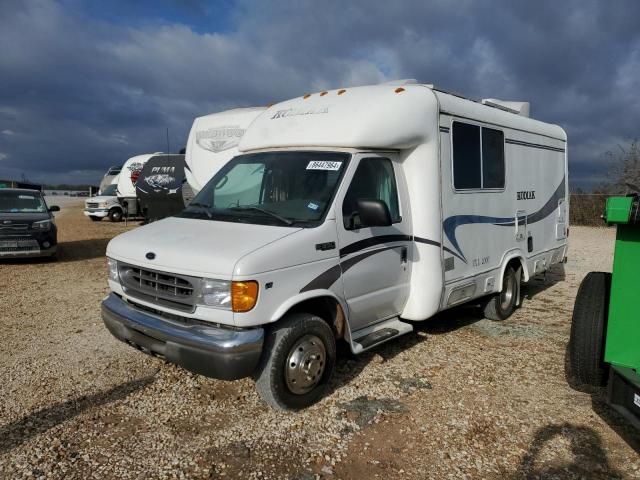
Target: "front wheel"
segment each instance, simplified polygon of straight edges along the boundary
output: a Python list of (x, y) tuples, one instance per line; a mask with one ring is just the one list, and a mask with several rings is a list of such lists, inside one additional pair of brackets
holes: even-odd
[(256, 374), (256, 387), (261, 399), (275, 409), (284, 410), (298, 410), (310, 406), (322, 398), (328, 387), (334, 368), (336, 356), (336, 344), (332, 329), (325, 321), (314, 315), (303, 313), (289, 315), (272, 327), (265, 338), (263, 358)]
[(504, 320), (511, 316), (517, 306), (520, 287), (520, 269), (516, 270), (509, 266), (504, 273), (502, 290), (488, 299), (484, 306), (483, 311), (485, 318), (498, 321)]
[(570, 374), (580, 383), (584, 385), (599, 386), (605, 385), (607, 377), (607, 368), (604, 362), (605, 334), (607, 322), (611, 281), (611, 274), (602, 272), (589, 272), (579, 287), (574, 306), (568, 352), (568, 364)]
[(123, 219), (123, 214), (121, 210), (117, 208), (114, 208), (109, 211), (109, 218), (111, 222), (119, 222)]

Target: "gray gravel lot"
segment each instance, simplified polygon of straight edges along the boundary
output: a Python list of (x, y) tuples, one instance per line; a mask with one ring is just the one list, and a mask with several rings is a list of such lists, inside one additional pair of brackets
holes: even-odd
[(108, 240), (125, 229), (124, 224), (94, 223), (83, 217), (79, 205), (68, 205), (58, 217), (61, 244), (59, 262), (36, 261), (0, 263), (0, 478), (436, 478), (640, 478), (640, 437), (604, 406), (600, 392), (579, 392), (568, 387), (564, 371), (564, 357), (573, 302), (579, 281), (590, 270), (610, 270), (614, 230), (572, 227), (570, 263), (526, 287), (524, 307), (502, 324), (481, 319), (476, 308), (457, 309), (418, 326), (416, 332), (359, 357), (340, 356), (331, 394), (314, 407), (296, 414), (273, 412), (260, 402), (250, 380), (223, 382), (200, 377), (140, 353), (112, 338), (100, 322), (99, 301), (107, 293), (104, 251)]

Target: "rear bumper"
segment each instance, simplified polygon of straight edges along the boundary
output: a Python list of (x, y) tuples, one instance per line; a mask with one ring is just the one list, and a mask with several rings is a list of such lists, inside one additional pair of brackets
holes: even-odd
[(136, 308), (112, 293), (102, 303), (102, 317), (106, 326), (115, 337), (146, 353), (163, 357), (168, 361), (193, 372), (214, 378), (232, 380), (250, 376), (255, 370), (260, 359), (264, 337), (264, 330), (260, 328), (245, 330), (233, 330), (200, 323), (189, 324), (163, 318)]

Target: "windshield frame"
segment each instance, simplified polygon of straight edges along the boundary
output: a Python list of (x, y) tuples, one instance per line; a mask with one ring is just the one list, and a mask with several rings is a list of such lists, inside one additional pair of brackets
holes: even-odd
[[(189, 211), (189, 205), (176, 217), (249, 224), (269, 226), (277, 226), (293, 228), (315, 228), (323, 224), (328, 214), (334, 207), (334, 202), (354, 155), (352, 151), (330, 150), (296, 149), (289, 150), (268, 150), (237, 155), (230, 160), (208, 181), (194, 198), (191, 203), (201, 205), (198, 199), (202, 192), (206, 191), (212, 183), (217, 183), (234, 167), (245, 160), (265, 154), (282, 154), (286, 155), (301, 154), (337, 154), (344, 157), (339, 160), (344, 163), (321, 216), (314, 220), (302, 220), (290, 219), (292, 224), (277, 221), (275, 217), (254, 215), (240, 215), (240, 212), (231, 210), (224, 212), (209, 208), (210, 216), (196, 216), (198, 211), (193, 210)], [(201, 208), (198, 213), (204, 213)]]
[(4, 193), (9, 192), (15, 195), (15, 197), (19, 197), (21, 195), (28, 195), (40, 200), (40, 201), (44, 207), (44, 211), (11, 211), (3, 210), (0, 204), (0, 214), (4, 215), (11, 214), (15, 214), (40, 215), (49, 214), (49, 209), (43, 194), (42, 192), (29, 190), (6, 190), (0, 189), (0, 194)]

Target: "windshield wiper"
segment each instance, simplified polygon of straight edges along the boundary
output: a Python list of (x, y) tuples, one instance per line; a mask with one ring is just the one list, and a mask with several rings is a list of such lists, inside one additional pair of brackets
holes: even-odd
[(250, 205), (240, 205), (238, 206), (230, 207), (229, 210), (239, 211), (246, 210), (254, 210), (266, 214), (275, 218), (284, 223), (288, 226), (291, 226), (294, 222), (291, 220), (276, 213), (256, 206)]
[(197, 202), (192, 202), (186, 207), (188, 208), (193, 207), (197, 207), (199, 211), (203, 212), (207, 215), (209, 219), (210, 219), (214, 218), (210, 210), (210, 206), (206, 204)]

